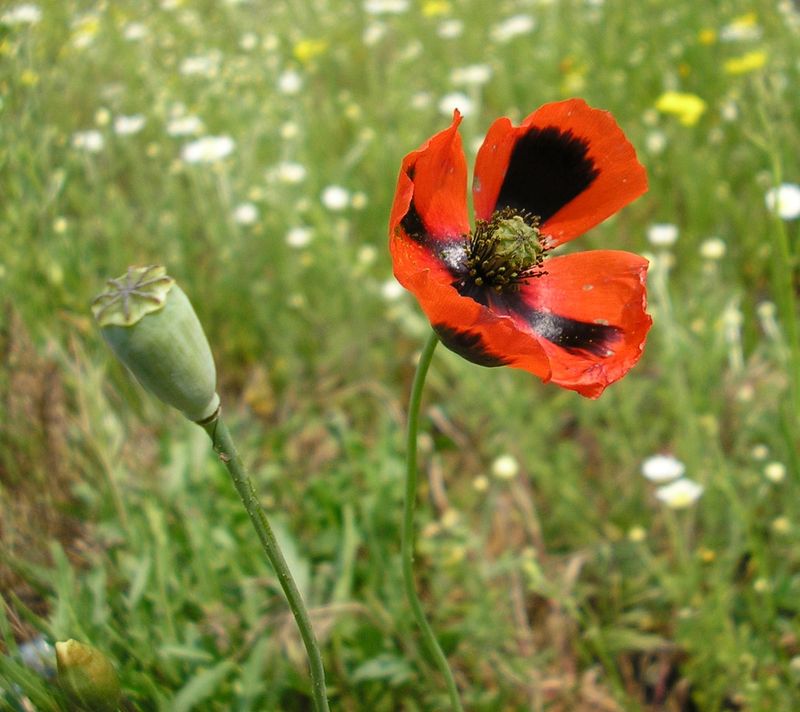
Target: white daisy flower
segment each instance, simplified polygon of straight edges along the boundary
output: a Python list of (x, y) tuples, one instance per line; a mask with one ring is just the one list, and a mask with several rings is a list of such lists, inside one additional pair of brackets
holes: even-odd
[(444, 39), (454, 39), (458, 37), (463, 33), (464, 25), (463, 21), (456, 18), (453, 18), (442, 21), (437, 29), (438, 36)]
[(679, 232), (677, 225), (666, 223), (657, 223), (650, 226), (647, 231), (647, 239), (653, 245), (661, 247), (671, 246), (677, 241)]
[(491, 473), (495, 478), (503, 480), (510, 480), (516, 477), (519, 472), (520, 467), (516, 458), (509, 454), (505, 454), (496, 458), (491, 465)]
[(488, 82), (492, 75), (492, 68), (486, 64), (475, 64), (457, 68), (452, 71), (450, 77), (451, 82), (456, 85), (479, 86)]
[(784, 464), (780, 462), (774, 461), (765, 465), (763, 472), (766, 479), (776, 484), (782, 482), (786, 476), (786, 468)]
[(287, 96), (296, 94), (302, 89), (303, 83), (303, 79), (300, 73), (294, 70), (290, 69), (281, 73), (281, 74), (278, 78), (277, 87), (279, 92)]
[(765, 202), (768, 209), (779, 216), (784, 220), (793, 220), (800, 217), (800, 185), (789, 183), (784, 183), (779, 186), (768, 191), (765, 197)]
[(212, 78), (217, 75), (221, 58), (219, 52), (213, 52), (206, 55), (191, 56), (183, 59), (180, 64), (179, 69), (180, 74), (187, 76), (200, 76), (208, 78)]
[(720, 29), (719, 36), (720, 40), (728, 42), (741, 41), (754, 41), (760, 39), (763, 34), (763, 28), (754, 22), (754, 18), (747, 16), (736, 19), (732, 22), (724, 26)]
[(124, 38), (129, 41), (139, 41), (146, 38), (149, 34), (147, 26), (139, 22), (131, 22), (124, 26), (122, 34)]
[(181, 152), (181, 158), (187, 163), (193, 164), (208, 163), (214, 163), (223, 159), (232, 153), (235, 147), (235, 143), (231, 137), (222, 135), (224, 136), (205, 136), (184, 146)]
[(104, 146), (104, 137), (99, 131), (92, 129), (76, 132), (72, 137), (72, 146), (90, 153), (96, 153), (102, 150)]
[(146, 119), (142, 114), (126, 115), (117, 116), (114, 120), (114, 132), (118, 135), (130, 135), (135, 134), (142, 130), (146, 122)]
[(372, 22), (366, 26), (362, 35), (362, 41), (367, 46), (375, 46), (386, 35), (387, 29), (386, 25), (380, 22)]
[(703, 486), (687, 478), (681, 478), (668, 485), (660, 487), (656, 490), (656, 497), (667, 506), (672, 509), (684, 509), (689, 507), (695, 503), (702, 494), (704, 490)]
[(241, 36), (239, 44), (240, 48), (245, 51), (251, 51), (255, 49), (258, 45), (259, 39), (258, 35), (252, 32), (246, 32)]
[(170, 119), (166, 126), (166, 130), (169, 135), (174, 137), (196, 135), (200, 133), (204, 130), (204, 125), (201, 119), (194, 115), (187, 115), (185, 116), (180, 116)]
[(438, 107), (440, 112), (445, 115), (449, 116), (453, 114), (454, 109), (458, 109), (463, 117), (465, 117), (471, 114), (474, 109), (473, 101), (467, 96), (460, 92), (452, 92), (442, 97), (439, 102)]
[(393, 277), (385, 280), (381, 286), (381, 296), (388, 302), (392, 302), (398, 300), (403, 294), (405, 290), (401, 284)]
[(286, 244), (293, 248), (300, 249), (309, 245), (313, 238), (313, 232), (311, 228), (303, 226), (297, 226), (290, 229), (287, 233), (285, 237)]
[(401, 14), (405, 12), (409, 9), (410, 4), (408, 0), (366, 0), (363, 5), (365, 12), (372, 15), (391, 14)]
[(350, 193), (344, 187), (337, 185), (330, 185), (323, 190), (321, 196), (321, 200), (324, 206), (330, 210), (335, 211), (340, 211), (345, 209), (350, 203)]
[(535, 27), (535, 21), (532, 16), (525, 14), (518, 14), (510, 17), (494, 26), (489, 34), (494, 41), (501, 43), (505, 43), (519, 36), (527, 34), (533, 31)]
[(25, 3), (12, 8), (3, 13), (0, 17), (0, 22), (8, 25), (29, 24), (36, 24), (41, 21), (42, 11), (37, 5), (30, 3)]
[(700, 246), (700, 253), (703, 258), (714, 261), (720, 260), (725, 255), (727, 247), (725, 242), (721, 238), (715, 237), (703, 241)]
[(256, 223), (259, 217), (259, 212), (257, 206), (250, 202), (243, 202), (235, 207), (232, 214), (233, 219), (238, 225), (248, 226)]
[(644, 477), (653, 482), (665, 482), (679, 478), (685, 473), (685, 465), (678, 459), (670, 455), (657, 454), (648, 458), (642, 463), (641, 470)]
[(301, 183), (306, 178), (307, 170), (305, 166), (297, 162), (289, 161), (285, 161), (275, 165), (268, 176), (279, 182), (292, 185)]
[(667, 137), (664, 132), (657, 130), (653, 130), (648, 133), (645, 140), (645, 145), (648, 152), (654, 155), (658, 155), (663, 152), (667, 145)]

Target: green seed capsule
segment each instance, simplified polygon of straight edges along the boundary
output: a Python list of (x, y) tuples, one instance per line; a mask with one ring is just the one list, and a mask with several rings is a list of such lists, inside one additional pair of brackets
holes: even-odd
[(130, 267), (125, 275), (108, 281), (109, 289), (94, 300), (92, 310), (104, 338), (119, 359), (127, 366), (144, 388), (194, 421), (201, 421), (213, 415), (219, 406), (219, 398), (216, 392), (216, 372), (212, 354), (202, 327), (187, 296), (161, 266)]
[(118, 709), (121, 693), (119, 678), (114, 666), (104, 654), (92, 646), (71, 639), (64, 642), (57, 642), (55, 646), (59, 683), (65, 694), (76, 708), (88, 712), (114, 712)]

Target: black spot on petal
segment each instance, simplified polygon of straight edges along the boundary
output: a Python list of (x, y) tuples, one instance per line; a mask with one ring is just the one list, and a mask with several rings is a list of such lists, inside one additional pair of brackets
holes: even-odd
[(540, 336), (572, 353), (586, 352), (599, 357), (606, 357), (613, 354), (611, 347), (621, 336), (622, 330), (614, 325), (584, 322), (545, 312), (530, 309), (526, 309), (522, 313), (535, 332)]
[(437, 324), (432, 326), (443, 344), (449, 349), (471, 362), (486, 367), (495, 367), (507, 365), (510, 361), (504, 357), (490, 352), (479, 334), (468, 331), (462, 331), (445, 324)]
[(410, 238), (422, 244), (428, 243), (430, 236), (419, 213), (412, 198), (407, 212), (400, 222), (400, 226)]
[(571, 130), (563, 131), (554, 126), (540, 128), (532, 128), (516, 142), (511, 155), (508, 168), (500, 190), (495, 210), (505, 207), (528, 211), (537, 216), (544, 222), (578, 195), (587, 189), (599, 175), (599, 171), (588, 156), (588, 141), (575, 136)]

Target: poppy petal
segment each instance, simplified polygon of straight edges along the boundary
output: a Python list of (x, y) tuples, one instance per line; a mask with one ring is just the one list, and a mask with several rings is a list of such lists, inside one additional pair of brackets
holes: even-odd
[(433, 136), (417, 150), (410, 153), (403, 159), (390, 219), (390, 235), (394, 241), (399, 226), (406, 237), (430, 246), (463, 237), (469, 232), (469, 223), (466, 192), (467, 168), (458, 129), (461, 119), (459, 112), (455, 111), (451, 126)]
[(549, 235), (551, 247), (570, 240), (601, 222), (647, 190), (646, 172), (636, 158), (635, 151), (610, 113), (589, 107), (582, 99), (571, 100), (544, 105), (525, 119), (519, 127), (514, 127), (507, 118), (498, 119), (490, 128), (477, 156), (473, 192), (476, 218), (487, 221), (495, 210), (506, 207), (527, 211), (542, 218), (542, 232)]
[(468, 297), (463, 296), (452, 286), (453, 278), (448, 268), (423, 246), (408, 240), (403, 243), (393, 243), (393, 260), (398, 281), (413, 293), (444, 345), (471, 362), (485, 366), (507, 365), (528, 370), (546, 381), (550, 376), (550, 367), (547, 356), (538, 339), (528, 328), (521, 330), (512, 317), (498, 313)]
[(645, 280), (648, 261), (629, 252), (601, 250), (576, 253), (548, 259), (545, 264), (546, 274), (523, 285), (517, 297), (518, 303), (510, 307), (519, 323), (527, 325), (538, 338), (550, 361), (553, 382), (593, 398), (598, 397), (607, 386), (624, 376), (640, 358), (652, 319), (646, 312)]

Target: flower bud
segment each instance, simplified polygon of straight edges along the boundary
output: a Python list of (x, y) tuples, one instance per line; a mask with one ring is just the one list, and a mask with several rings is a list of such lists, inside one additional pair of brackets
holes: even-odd
[(92, 646), (71, 639), (64, 642), (59, 642), (55, 644), (59, 683), (70, 702), (78, 708), (87, 712), (117, 712), (121, 694), (119, 678), (114, 666), (104, 654)]
[(216, 371), (210, 348), (201, 325), (188, 298), (162, 266), (130, 267), (125, 275), (108, 281), (109, 289), (94, 300), (92, 310), (104, 338), (116, 355), (129, 369), (144, 388), (166, 403), (182, 411), (185, 416), (194, 421), (201, 421), (213, 415), (219, 406), (219, 398), (216, 392)]

